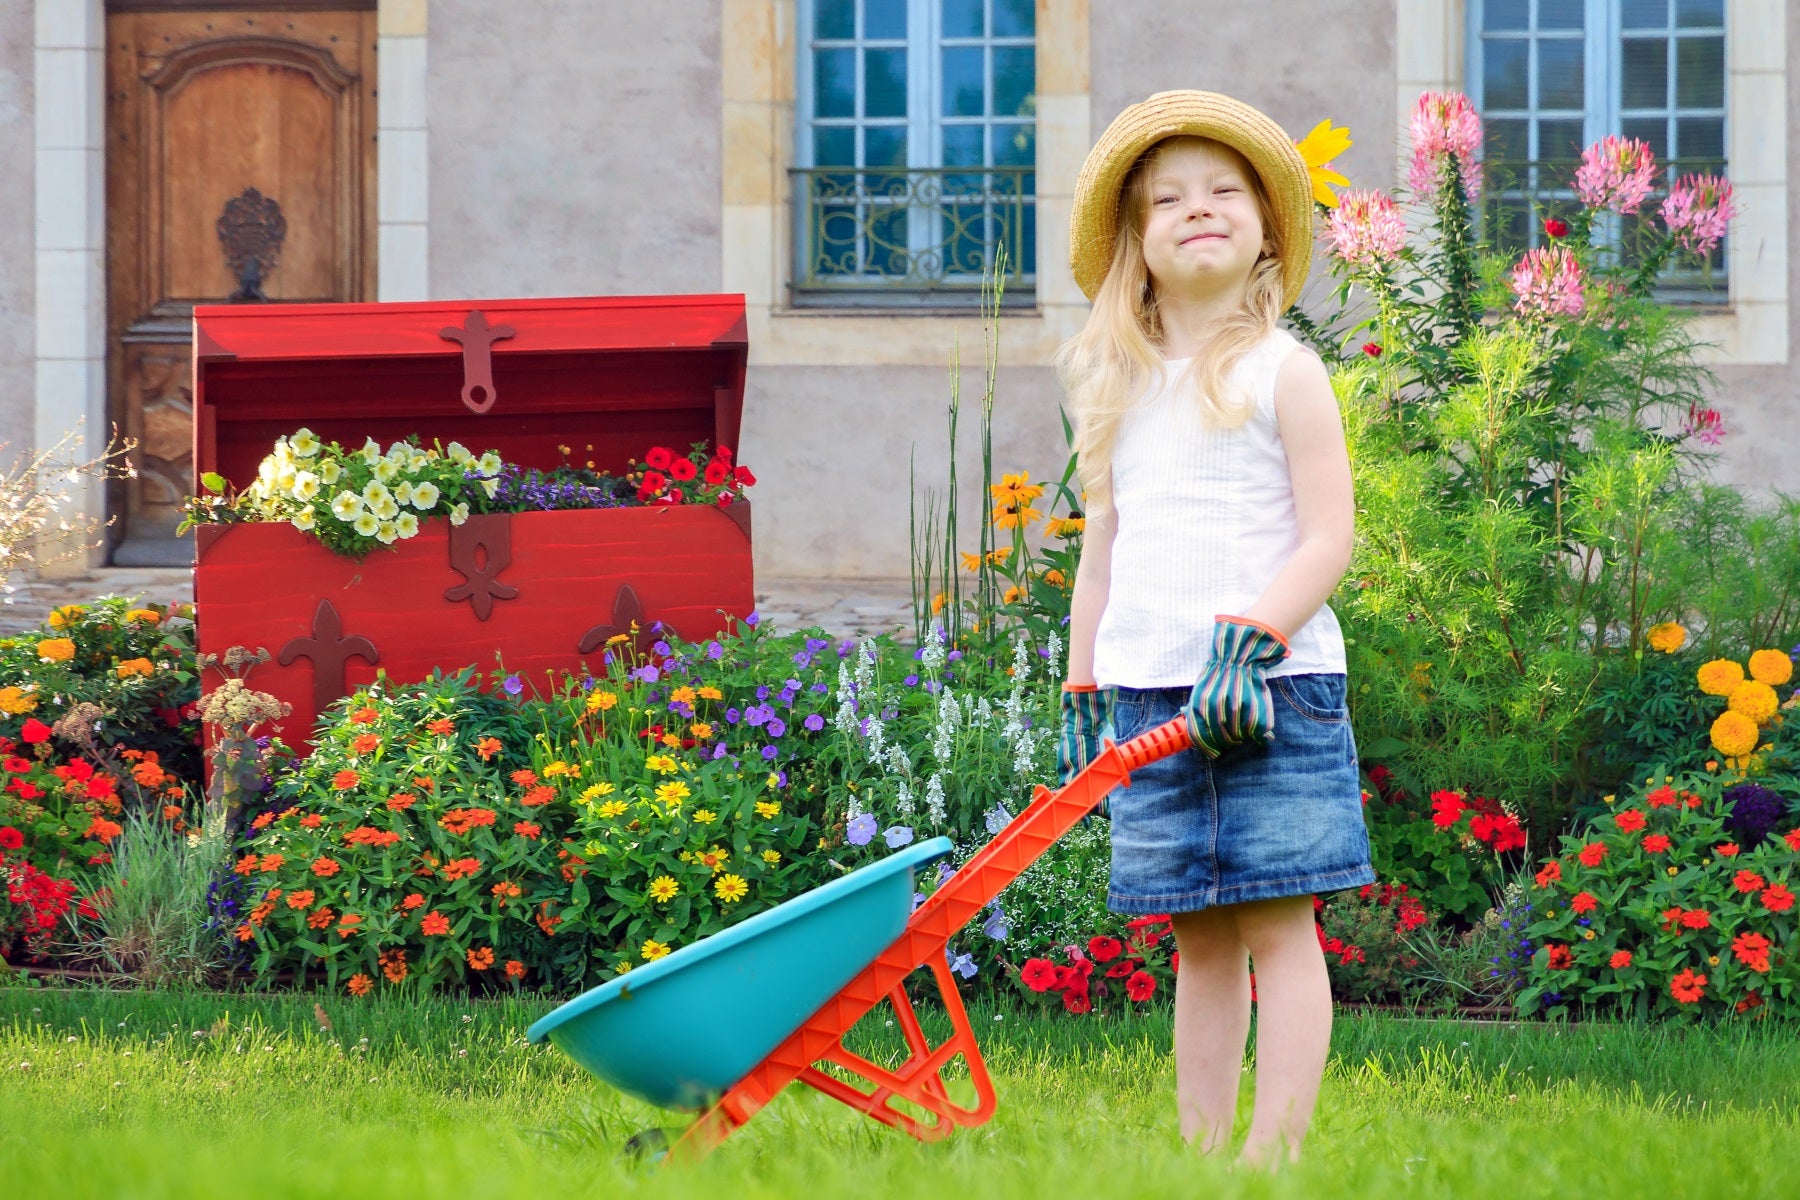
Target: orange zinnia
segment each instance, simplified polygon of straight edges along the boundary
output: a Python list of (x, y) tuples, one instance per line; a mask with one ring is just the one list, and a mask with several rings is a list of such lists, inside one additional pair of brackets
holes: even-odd
[(528, 807), (540, 806), (550, 803), (554, 798), (555, 792), (548, 786), (536, 786), (529, 789), (521, 798), (521, 804)]
[(420, 931), (427, 936), (440, 936), (450, 933), (450, 923), (439, 911), (434, 909), (423, 918)]
[(442, 870), (442, 874), (445, 879), (453, 881), (466, 877), (471, 876), (479, 871), (482, 864), (478, 859), (470, 857), (451, 860), (445, 864)]
[(1685, 1004), (1697, 1003), (1704, 995), (1704, 989), (1707, 982), (1707, 975), (1695, 973), (1691, 968), (1686, 968), (1672, 979), (1669, 986), (1671, 995), (1678, 1003)]
[(355, 914), (344, 914), (341, 919), (337, 931), (341, 938), (347, 938), (352, 934), (358, 932), (357, 926), (362, 922), (362, 916)]
[(289, 907), (297, 910), (309, 908), (315, 903), (315, 894), (311, 888), (294, 891), (288, 894), (287, 901)]
[(424, 904), (424, 898), (422, 894), (418, 893), (413, 893), (406, 896), (402, 902), (402, 908), (408, 912)]
[(407, 810), (416, 803), (416, 797), (407, 793), (396, 793), (386, 801), (386, 807), (391, 811), (398, 812)]
[(241, 857), (234, 865), (233, 872), (242, 875), (247, 875), (256, 871), (261, 857), (254, 852)]
[(378, 953), (378, 962), (385, 977), (392, 983), (400, 983), (406, 978), (408, 971), (406, 952), (402, 949), (390, 949)]
[(347, 990), (352, 994), (359, 997), (368, 994), (373, 988), (373, 980), (367, 975), (360, 972), (350, 977), (346, 984)]
[(355, 770), (347, 769), (341, 769), (333, 777), (332, 785), (335, 790), (349, 790), (357, 787), (360, 781), (360, 776)]
[(319, 828), (323, 823), (323, 818), (322, 814), (311, 813), (300, 816), (299, 823), (303, 828)]
[(321, 857), (311, 864), (311, 870), (317, 877), (326, 878), (334, 876), (341, 870), (341, 865), (331, 858)]
[(501, 743), (494, 737), (484, 737), (479, 740), (476, 745), (477, 752), (484, 762), (500, 752), (502, 748)]
[(489, 969), (495, 961), (494, 953), (491, 947), (482, 947), (468, 950), (465, 957), (471, 969), (482, 971)]
[(266, 873), (272, 873), (278, 871), (284, 864), (285, 860), (283, 855), (276, 853), (272, 853), (263, 856), (259, 865), (259, 870)]
[(351, 746), (352, 753), (359, 755), (370, 754), (379, 748), (380, 740), (378, 736), (372, 733), (363, 733), (352, 739)]
[(455, 728), (454, 721), (449, 718), (440, 718), (427, 723), (427, 731), (435, 735), (447, 735), (453, 733)]
[(378, 718), (378, 712), (373, 707), (363, 706), (351, 714), (350, 721), (355, 724), (369, 724), (375, 722)]
[(530, 839), (537, 839), (542, 831), (538, 823), (521, 821), (514, 824), (513, 829), (516, 835)]
[(309, 915), (306, 922), (309, 928), (322, 929), (333, 923), (335, 914), (329, 906), (323, 906), (316, 911)]
[(526, 971), (525, 965), (519, 960), (514, 959), (506, 961), (504, 968), (505, 973), (509, 978), (522, 979)]
[(537, 776), (531, 769), (519, 769), (512, 772), (509, 777), (514, 783), (522, 787), (529, 787), (537, 783)]
[(1786, 912), (1794, 906), (1794, 895), (1785, 885), (1778, 883), (1765, 888), (1760, 894), (1763, 905), (1773, 912)]

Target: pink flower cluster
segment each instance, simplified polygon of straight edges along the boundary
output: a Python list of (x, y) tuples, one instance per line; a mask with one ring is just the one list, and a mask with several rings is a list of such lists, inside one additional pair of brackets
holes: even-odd
[(1574, 184), (1578, 197), (1590, 208), (1610, 210), (1622, 214), (1634, 214), (1654, 189), (1656, 164), (1653, 152), (1646, 141), (1609, 136), (1583, 150), (1581, 165), (1576, 172)]
[(1704, 445), (1715, 446), (1722, 442), (1726, 434), (1721, 413), (1716, 409), (1701, 406), (1698, 402), (1690, 402), (1683, 430), (1683, 436), (1695, 438)]
[(1562, 245), (1535, 248), (1527, 252), (1515, 267), (1510, 285), (1516, 297), (1513, 309), (1523, 315), (1556, 315), (1579, 316), (1584, 310), (1584, 272), (1575, 255)]
[(1394, 260), (1404, 243), (1406, 230), (1399, 208), (1393, 200), (1380, 192), (1371, 190), (1350, 190), (1341, 194), (1338, 205), (1328, 218), (1326, 229), (1337, 255), (1349, 265), (1375, 267)]
[(1462, 178), (1472, 194), (1476, 187), (1475, 159), (1482, 141), (1481, 121), (1474, 106), (1467, 96), (1458, 92), (1425, 92), (1418, 99), (1409, 120), (1413, 151), (1408, 183), (1415, 194), (1428, 197), (1435, 193), (1442, 161), (1448, 156), (1455, 156)]
[(1675, 182), (1661, 207), (1661, 214), (1668, 228), (1685, 248), (1700, 256), (1707, 254), (1726, 233), (1729, 222), (1735, 214), (1732, 185), (1718, 176), (1682, 176)]

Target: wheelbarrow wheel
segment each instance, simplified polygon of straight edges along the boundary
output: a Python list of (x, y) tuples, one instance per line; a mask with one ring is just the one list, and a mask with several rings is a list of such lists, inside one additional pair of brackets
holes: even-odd
[(648, 1163), (658, 1162), (667, 1156), (671, 1143), (668, 1131), (661, 1128), (653, 1127), (640, 1131), (626, 1140), (623, 1148), (626, 1155), (637, 1160)]

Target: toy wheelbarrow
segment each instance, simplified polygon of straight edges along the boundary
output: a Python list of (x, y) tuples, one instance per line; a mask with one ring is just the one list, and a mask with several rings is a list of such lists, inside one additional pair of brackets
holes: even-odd
[[(947, 961), (947, 946), (957, 932), (1117, 786), (1128, 785), (1130, 772), (1189, 747), (1184, 720), (1179, 717), (1120, 746), (1109, 743), (1094, 761), (1058, 792), (1039, 786), (1030, 804), (913, 912), (914, 876), (918, 868), (949, 853), (953, 844), (941, 836), (912, 846), (610, 981), (563, 1005), (529, 1027), (531, 1042), (549, 1040), (602, 1080), (652, 1103), (701, 1113), (669, 1148), (670, 1158), (699, 1159), (744, 1124), (790, 1083), (801, 1082), (925, 1142), (942, 1138), (957, 1126), (978, 1126), (993, 1116), (997, 1098)], [(906, 1061), (891, 1071), (845, 1048), (844, 1035), (885, 997), (910, 1051)], [(927, 1041), (902, 984), (920, 966), (931, 967), (954, 1032), (936, 1047)], [(941, 1071), (960, 1055), (977, 1094), (972, 1107), (952, 1101)], [(861, 1088), (821, 1069), (827, 1063), (863, 1081)], [(634, 1137), (634, 1148), (653, 1149), (659, 1130)]]

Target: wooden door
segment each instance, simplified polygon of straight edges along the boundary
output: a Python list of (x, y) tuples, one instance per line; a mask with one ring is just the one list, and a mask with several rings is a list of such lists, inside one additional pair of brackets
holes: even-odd
[(119, 429), (138, 442), (135, 478), (119, 482), (108, 509), (115, 514), (113, 562), (132, 565), (191, 563), (191, 546), (173, 537), (185, 498), (193, 492), (190, 317), (195, 303), (371, 300), (375, 298), (375, 14), (373, 1), (326, 4), (287, 0), (261, 8), (131, 0), (110, 5), (107, 20), (107, 245), (110, 412)]

